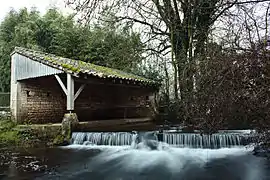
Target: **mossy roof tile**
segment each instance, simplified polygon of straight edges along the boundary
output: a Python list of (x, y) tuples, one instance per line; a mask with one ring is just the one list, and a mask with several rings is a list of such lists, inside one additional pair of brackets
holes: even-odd
[(64, 71), (65, 72), (73, 74), (73, 75), (79, 77), (81, 73), (82, 74), (87, 74), (93, 76), (95, 76), (101, 78), (105, 78), (118, 79), (134, 81), (149, 85), (156, 85), (160, 84), (155, 81), (136, 75), (115, 69), (97, 65), (91, 63), (87, 63), (83, 61), (70, 59), (39, 51), (37, 51), (30, 49), (19, 47), (15, 47), (13, 53), (17, 53), (27, 57), (35, 61), (37, 61), (41, 63)]

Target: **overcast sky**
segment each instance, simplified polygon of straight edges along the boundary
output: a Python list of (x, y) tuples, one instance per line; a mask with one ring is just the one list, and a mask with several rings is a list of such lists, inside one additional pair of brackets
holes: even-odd
[(32, 7), (37, 7), (37, 8), (42, 14), (50, 7), (55, 6), (59, 8), (65, 13), (72, 12), (67, 8), (65, 8), (64, 0), (0, 0), (1, 1), (0, 10), (0, 21), (2, 21), (9, 10), (12, 8), (16, 10), (20, 9), (21, 8), (26, 7), (30, 9)]

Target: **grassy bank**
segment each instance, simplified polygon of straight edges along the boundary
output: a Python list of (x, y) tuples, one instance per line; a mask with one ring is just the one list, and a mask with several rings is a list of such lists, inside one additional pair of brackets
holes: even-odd
[(63, 139), (61, 135), (61, 126), (45, 125), (41, 126), (29, 125), (18, 125), (9, 119), (10, 118), (2, 119), (0, 117), (0, 148), (22, 147), (51, 147), (56, 145), (60, 145), (63, 143)]
[(22, 136), (20, 135), (19, 131), (15, 129), (16, 125), (15, 123), (14, 123), (10, 120), (4, 119), (0, 119), (0, 147), (13, 146), (15, 146), (19, 145), (21, 140), (22, 140)]

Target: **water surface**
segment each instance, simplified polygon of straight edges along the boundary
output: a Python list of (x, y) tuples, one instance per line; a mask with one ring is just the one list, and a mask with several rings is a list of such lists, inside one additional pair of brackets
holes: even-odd
[(65, 179), (76, 180), (83, 179), (106, 180), (166, 180), (170, 179), (175, 180), (247, 180), (270, 180), (270, 163), (266, 159), (253, 156), (251, 148), (239, 147), (230, 148), (210, 149), (176, 148), (164, 143), (158, 145), (158, 149), (152, 150), (147, 146), (142, 144), (136, 148), (129, 146), (98, 146), (92, 145), (88, 146), (82, 145), (72, 145), (65, 147), (42, 149), (33, 149), (29, 150), (25, 149), (1, 152), (0, 159), (0, 179), (39, 179), (41, 180), (50, 179), (54, 180), (59, 179)]

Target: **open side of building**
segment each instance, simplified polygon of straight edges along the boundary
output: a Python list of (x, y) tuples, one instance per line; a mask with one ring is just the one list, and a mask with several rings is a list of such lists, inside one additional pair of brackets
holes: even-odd
[(46, 53), (18, 47), (17, 46), (11, 55), (11, 100), (10, 102), (11, 112), (14, 118), (19, 124), (28, 123), (36, 124), (55, 123), (61, 123), (65, 113), (73, 112), (77, 114), (79, 121), (84, 122), (96, 122), (102, 120), (136, 121), (143, 119), (150, 122), (153, 115), (153, 98), (158, 89), (159, 84), (151, 80), (125, 72), (80, 61), (61, 57)]

